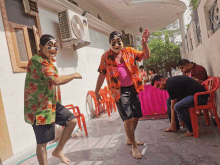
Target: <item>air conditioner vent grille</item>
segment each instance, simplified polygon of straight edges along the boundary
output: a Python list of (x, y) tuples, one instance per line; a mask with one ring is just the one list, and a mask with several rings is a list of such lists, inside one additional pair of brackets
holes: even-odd
[(37, 2), (31, 0), (27, 1), (29, 2), (30, 10), (35, 12), (38, 13), (39, 13), (38, 9)]
[(58, 14), (60, 26), (61, 38), (63, 39), (70, 38), (70, 33), (68, 25), (69, 27), (67, 17), (67, 14), (65, 10), (64, 12), (62, 12)]

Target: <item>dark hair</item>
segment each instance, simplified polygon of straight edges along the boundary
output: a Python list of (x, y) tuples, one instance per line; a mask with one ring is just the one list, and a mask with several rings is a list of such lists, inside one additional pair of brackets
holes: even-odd
[(163, 78), (165, 77), (161, 75), (156, 75), (152, 78), (151, 83), (151, 85), (154, 86), (155, 81), (160, 81), (162, 77)]
[(40, 40), (40, 44), (43, 46), (45, 46), (46, 43), (52, 39), (56, 40), (54, 36), (53, 38), (53, 36), (48, 34), (45, 34), (41, 36)]
[(190, 61), (186, 59), (182, 59), (178, 62), (178, 66), (179, 66), (182, 65), (180, 66), (185, 65), (190, 63)]
[(122, 41), (123, 39), (122, 38), (122, 34), (121, 33), (117, 31), (114, 31), (110, 34), (109, 39), (109, 43), (111, 43), (111, 41), (114, 37), (115, 35), (121, 38)]
[(144, 69), (143, 65), (142, 65), (138, 68), (140, 69)]
[(151, 71), (155, 74), (155, 70), (153, 69), (148, 69)]

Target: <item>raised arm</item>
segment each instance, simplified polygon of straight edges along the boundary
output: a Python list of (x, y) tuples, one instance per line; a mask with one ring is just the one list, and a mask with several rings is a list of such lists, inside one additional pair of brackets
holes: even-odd
[(142, 39), (142, 43), (144, 55), (143, 55), (142, 59), (146, 59), (150, 58), (150, 52), (147, 42), (148, 42), (148, 38), (150, 33), (150, 31), (146, 28), (143, 34)]

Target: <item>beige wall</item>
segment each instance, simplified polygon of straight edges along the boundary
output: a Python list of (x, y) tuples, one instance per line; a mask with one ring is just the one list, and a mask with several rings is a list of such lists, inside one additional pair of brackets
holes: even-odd
[[(63, 105), (72, 104), (79, 106), (80, 110), (85, 116), (87, 121), (93, 114), (87, 109), (86, 100), (87, 91), (95, 89), (96, 81), (99, 74), (97, 70), (99, 66), (102, 54), (110, 48), (108, 41), (108, 36), (109, 32), (104, 33), (90, 27), (89, 29), (91, 45), (75, 50), (72, 48), (62, 48), (59, 44), (59, 51), (55, 61), (60, 75), (66, 75), (78, 72), (82, 75), (83, 79), (79, 80), (74, 80), (65, 85), (61, 86), (62, 103)], [(6, 120), (10, 138), (13, 155), (13, 160), (27, 158), (27, 153), (35, 152), (36, 141), (32, 126), (24, 122), (24, 91), (25, 73), (13, 73), (4, 29), (1, 12), (0, 13), (0, 41), (1, 49), (0, 58), (1, 56), (0, 65), (0, 76), (1, 74), (0, 84)], [(50, 34), (56, 37), (59, 43), (61, 43), (60, 36), (58, 18), (57, 12), (50, 8), (39, 4), (39, 14), (42, 31), (43, 34)], [(58, 138), (62, 130), (60, 126), (56, 126), (56, 138)], [(8, 164), (16, 164), (16, 162)]]
[[(208, 10), (210, 5), (209, 3), (213, 0), (201, 0), (201, 2), (198, 8), (199, 19), (201, 30), (202, 39), (202, 43), (198, 44), (197, 43), (197, 39), (195, 34), (196, 34), (194, 29), (195, 27), (194, 22), (191, 22), (190, 28), (189, 29), (187, 33), (187, 37), (191, 34), (193, 46), (194, 50), (189, 50), (188, 54), (182, 55), (182, 58), (185, 58), (196, 63), (205, 67), (207, 71), (210, 76), (220, 77), (220, 28), (213, 34), (209, 36), (208, 35), (208, 30), (210, 30), (210, 24), (208, 19), (206, 19), (206, 14), (207, 14), (205, 9), (208, 8)], [(216, 100), (218, 107), (218, 111), (220, 115), (220, 88), (216, 93)], [(190, 44), (189, 41), (188, 44)]]

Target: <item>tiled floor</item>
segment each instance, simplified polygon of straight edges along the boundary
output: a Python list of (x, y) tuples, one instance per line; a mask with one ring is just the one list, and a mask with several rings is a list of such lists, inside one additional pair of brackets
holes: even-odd
[[(199, 123), (200, 133), (199, 131), (200, 138), (197, 139), (193, 137), (183, 137), (184, 132), (186, 132), (186, 129), (182, 129), (178, 132), (174, 133), (166, 133), (162, 131), (169, 126), (168, 119), (150, 120), (146, 120), (140, 121), (136, 131), (136, 140), (142, 140), (145, 144), (139, 147), (144, 157), (140, 160), (136, 160), (131, 157), (131, 146), (127, 146), (125, 143), (126, 137), (124, 132), (123, 123), (117, 112), (114, 112), (109, 118), (106, 113), (102, 114), (100, 118), (96, 118), (87, 123), (87, 126), (89, 137), (85, 138), (84, 131), (79, 133), (68, 141), (64, 150), (64, 154), (72, 161), (70, 165), (117, 165), (115, 164), (124, 165), (136, 165), (138, 164), (155, 165), (215, 165), (220, 164), (220, 134), (216, 126), (206, 126), (203, 117), (199, 117), (200, 121)], [(48, 150), (48, 161), (49, 165), (59, 165), (63, 164), (60, 160), (51, 156), (52, 149)], [(22, 163), (21, 165), (38, 165), (36, 156)]]

